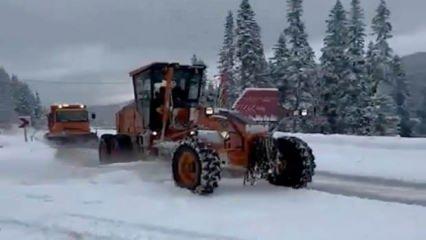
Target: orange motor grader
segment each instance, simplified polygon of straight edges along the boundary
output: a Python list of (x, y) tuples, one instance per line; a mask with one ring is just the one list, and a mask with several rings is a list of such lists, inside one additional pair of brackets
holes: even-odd
[(234, 111), (202, 106), (199, 102), (202, 90), (202, 84), (205, 67), (197, 65), (190, 66), (173, 63), (154, 63), (135, 70), (130, 73), (133, 81), (135, 101), (116, 114), (117, 135), (106, 134), (101, 136), (99, 148), (100, 163), (112, 163), (119, 159), (130, 158), (136, 159), (143, 158), (150, 154), (157, 154), (159, 145), (171, 143), (174, 147), (171, 162), (173, 178), (177, 186), (188, 189), (197, 194), (211, 194), (218, 185), (223, 167), (234, 167), (245, 170), (244, 182), (254, 183), (258, 179), (267, 179), (271, 184), (296, 188), (302, 188), (312, 181), (315, 166), (313, 152), (304, 141), (294, 137), (282, 137), (274, 138), (271, 133), (251, 120)]

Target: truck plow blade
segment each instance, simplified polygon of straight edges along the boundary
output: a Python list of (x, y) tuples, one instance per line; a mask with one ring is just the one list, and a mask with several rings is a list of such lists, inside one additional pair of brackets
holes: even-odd
[(68, 135), (54, 136), (47, 134), (45, 135), (45, 139), (47, 140), (49, 144), (54, 146), (55, 147), (69, 147), (90, 148), (97, 148), (98, 143), (98, 139), (97, 134), (93, 133), (89, 133), (91, 134), (72, 134)]

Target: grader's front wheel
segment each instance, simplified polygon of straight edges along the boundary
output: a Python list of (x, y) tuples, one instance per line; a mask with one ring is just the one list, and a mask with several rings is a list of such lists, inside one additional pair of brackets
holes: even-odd
[(173, 178), (177, 186), (188, 189), (197, 194), (203, 195), (213, 193), (214, 189), (218, 187), (218, 183), (221, 177), (221, 165), (220, 160), (216, 152), (212, 149), (208, 147), (196, 138), (193, 138), (182, 141), (174, 153), (172, 163)]

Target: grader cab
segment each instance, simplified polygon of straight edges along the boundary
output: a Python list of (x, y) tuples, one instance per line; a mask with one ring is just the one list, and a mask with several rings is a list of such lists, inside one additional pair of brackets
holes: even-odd
[(158, 146), (170, 143), (174, 148), (171, 164), (173, 177), (177, 186), (188, 189), (198, 194), (210, 194), (217, 187), (224, 168), (230, 167), (245, 170), (244, 181), (252, 183), (261, 178), (267, 179), (272, 184), (297, 188), (305, 187), (312, 179), (315, 166), (313, 152), (306, 143), (296, 137), (281, 137), (275, 138), (263, 127), (246, 118), (237, 112), (225, 109), (215, 109), (210, 106), (201, 106), (200, 99), (205, 66), (193, 66), (164, 63), (154, 63), (130, 72), (133, 81), (135, 101), (121, 110), (116, 116), (117, 122), (117, 135), (106, 134), (101, 137), (99, 148), (100, 163), (109, 163), (124, 159), (142, 159), (158, 153)]

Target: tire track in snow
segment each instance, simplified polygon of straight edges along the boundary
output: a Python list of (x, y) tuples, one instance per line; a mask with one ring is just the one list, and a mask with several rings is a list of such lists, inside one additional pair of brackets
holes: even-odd
[(55, 224), (50, 225), (48, 224), (44, 225), (36, 222), (29, 222), (13, 219), (0, 219), (0, 237), (4, 234), (18, 230), (26, 235), (30, 235), (36, 239), (77, 240), (136, 240), (186, 240), (190, 239), (197, 240), (241, 240), (243, 239), (216, 234), (210, 234), (152, 225), (148, 224), (132, 223), (116, 220), (81, 214), (70, 214), (54, 219)]
[(415, 188), (421, 190), (426, 190), (426, 183), (414, 182), (405, 181), (396, 179), (378, 177), (366, 176), (361, 176), (345, 174), (335, 173), (327, 171), (316, 171), (316, 176), (332, 178), (343, 180), (347, 180), (362, 183), (369, 183), (369, 184), (373, 183), (377, 185), (389, 186), (398, 187), (402, 187)]
[(18, 228), (22, 233), (22, 229), (29, 231), (27, 235), (31, 235), (31, 239), (35, 237), (43, 236), (44, 239), (54, 239), (58, 240), (62, 239), (71, 240), (126, 240), (129, 238), (122, 238), (118, 236), (111, 235), (107, 236), (102, 235), (98, 235), (88, 232), (80, 232), (65, 228), (57, 226), (47, 226), (36, 223), (26, 222), (18, 220), (10, 219), (0, 219), (0, 236), (12, 230), (12, 231)]
[(391, 179), (387, 179), (375, 177), (369, 177), (339, 174), (328, 172), (318, 172), (314, 178), (314, 182), (310, 185), (309, 189), (335, 194), (353, 197), (400, 203), (418, 205), (426, 207), (426, 183), (414, 183)]
[(103, 229), (109, 229), (115, 232), (121, 229), (130, 230), (137, 232), (143, 231), (143, 232), (151, 234), (150, 236), (157, 236), (152, 238), (153, 240), (156, 239), (171, 239), (175, 240), (179, 239), (214, 240), (243, 240), (240, 238), (233, 237), (217, 234), (208, 234), (195, 231), (176, 229), (178, 228), (165, 227), (156, 225), (140, 223), (131, 223), (123, 221), (82, 214), (68, 214), (68, 217), (73, 218), (79, 222), (84, 222), (84, 225), (92, 225), (98, 228)]

